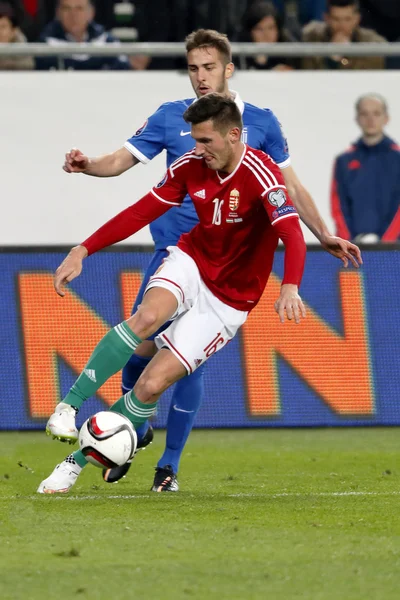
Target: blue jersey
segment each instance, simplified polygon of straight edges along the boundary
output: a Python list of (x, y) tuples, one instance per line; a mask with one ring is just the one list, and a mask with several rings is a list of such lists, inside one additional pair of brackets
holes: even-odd
[[(190, 125), (184, 121), (183, 114), (195, 99), (191, 98), (162, 104), (156, 112), (150, 116), (143, 126), (125, 143), (125, 147), (142, 163), (147, 163), (165, 149), (167, 153), (167, 167), (180, 156), (193, 148), (194, 142), (190, 134)], [(235, 92), (235, 101), (241, 111), (243, 123), (242, 141), (252, 147), (266, 152), (282, 169), (290, 164), (290, 160), (287, 144), (278, 121), (273, 112), (268, 109), (262, 109), (247, 103), (243, 103), (239, 96)], [(157, 250), (165, 249), (168, 245), (176, 245), (181, 235), (190, 231), (199, 221), (191, 199), (188, 195), (181, 207), (174, 207), (150, 225), (150, 230)]]

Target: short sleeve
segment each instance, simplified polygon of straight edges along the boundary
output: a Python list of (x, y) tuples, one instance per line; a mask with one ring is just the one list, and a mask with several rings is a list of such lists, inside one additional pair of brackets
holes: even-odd
[(265, 113), (265, 137), (261, 149), (269, 155), (270, 155), (280, 168), (282, 169), (290, 165), (290, 158), (287, 140), (283, 132), (282, 126), (272, 111), (268, 109), (262, 109)]
[(152, 188), (151, 193), (160, 201), (164, 203), (177, 206), (181, 205), (187, 193), (187, 180), (190, 170), (189, 165), (190, 161), (185, 154), (170, 165), (170, 166), (164, 176), (158, 184)]
[(161, 152), (165, 147), (165, 125), (166, 121), (165, 112), (165, 105), (161, 105), (145, 122), (136, 132), (132, 137), (128, 139), (124, 145), (140, 162), (146, 164)]

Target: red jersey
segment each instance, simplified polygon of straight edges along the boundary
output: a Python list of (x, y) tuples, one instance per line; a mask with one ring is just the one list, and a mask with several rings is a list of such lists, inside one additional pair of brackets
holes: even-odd
[(89, 254), (106, 246), (124, 239), (168, 210), (172, 206), (181, 205), (187, 193), (192, 198), (200, 222), (188, 233), (181, 236), (177, 246), (193, 258), (205, 283), (212, 293), (223, 302), (239, 310), (250, 311), (260, 299), (272, 268), (274, 253), (280, 237), (286, 247), (284, 283), (300, 284), (305, 260), (305, 245), (296, 210), (288, 195), (280, 169), (268, 155), (244, 145), (241, 159), (233, 172), (225, 176), (209, 168), (203, 158), (195, 155), (194, 151), (187, 153), (172, 163), (162, 181), (152, 189), (149, 194), (111, 220), (83, 243)]
[(280, 169), (264, 152), (244, 146), (243, 153), (239, 163), (233, 172), (224, 176), (208, 167), (204, 159), (195, 155), (193, 151), (186, 154), (172, 164), (164, 178), (151, 192), (158, 200), (175, 205), (181, 204), (187, 193), (191, 197), (200, 221), (189, 233), (181, 235), (177, 246), (192, 257), (198, 266), (202, 278), (214, 295), (226, 304), (245, 311), (251, 310), (261, 297), (271, 271), (274, 255), (279, 239), (275, 224), (290, 218), (298, 221), (298, 214), (287, 193)]

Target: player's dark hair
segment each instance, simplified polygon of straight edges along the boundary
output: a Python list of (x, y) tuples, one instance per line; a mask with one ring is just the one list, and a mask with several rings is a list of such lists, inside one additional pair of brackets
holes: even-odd
[(364, 94), (358, 98), (355, 104), (355, 109), (357, 114), (359, 114), (360, 109), (361, 105), (364, 100), (371, 99), (379, 101), (381, 103), (385, 113), (388, 114), (388, 105), (386, 100), (381, 94), (377, 93), (366, 93), (368, 94)]
[(242, 118), (239, 110), (233, 99), (227, 96), (216, 93), (209, 93), (192, 103), (186, 111), (183, 116), (186, 122), (195, 125), (210, 120), (213, 122), (214, 128), (224, 134), (234, 127), (238, 127), (241, 131), (243, 127)]
[(359, 0), (328, 0), (328, 12), (330, 8), (337, 7), (345, 7), (352, 6), (358, 12), (360, 8), (359, 4)]
[(11, 5), (5, 2), (0, 2), (0, 18), (7, 18), (11, 23), (13, 28), (15, 28), (19, 26), (19, 20), (16, 13)]
[(194, 31), (187, 36), (185, 40), (187, 54), (194, 49), (205, 48), (213, 48), (217, 49), (221, 56), (225, 65), (232, 62), (232, 55), (230, 43), (227, 36), (215, 30), (207, 29), (201, 29)]

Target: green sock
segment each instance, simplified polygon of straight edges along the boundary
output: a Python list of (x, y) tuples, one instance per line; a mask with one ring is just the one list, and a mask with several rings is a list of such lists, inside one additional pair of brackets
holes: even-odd
[(142, 424), (154, 414), (158, 402), (151, 404), (146, 404), (139, 401), (132, 390), (123, 396), (109, 408), (110, 410), (121, 414), (127, 417), (136, 428)]
[(72, 456), (75, 461), (81, 468), (85, 467), (88, 463), (88, 462), (83, 454), (80, 450), (76, 450), (78, 451), (73, 452), (71, 456)]
[(142, 340), (136, 336), (125, 322), (122, 322), (107, 333), (97, 345), (84, 369), (68, 393), (63, 402), (79, 409), (85, 400), (94, 395), (106, 380), (123, 368)]

